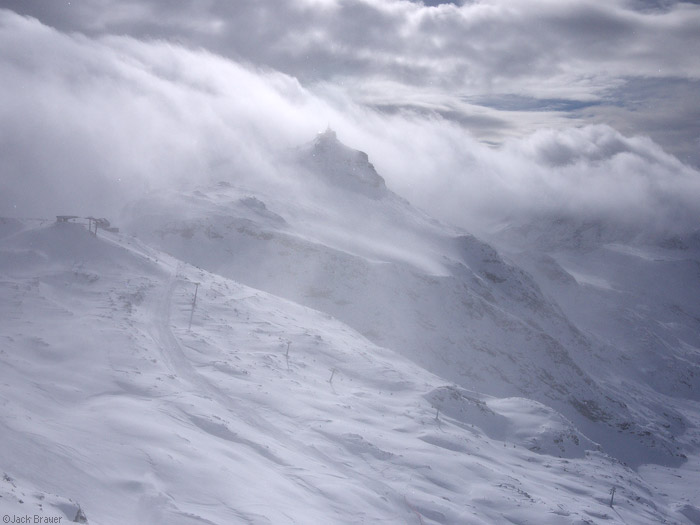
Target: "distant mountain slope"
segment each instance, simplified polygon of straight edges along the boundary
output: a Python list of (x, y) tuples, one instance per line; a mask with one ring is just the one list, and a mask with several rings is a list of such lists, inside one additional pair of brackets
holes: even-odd
[[(290, 179), (288, 192), (264, 184), (239, 189), (233, 181), (186, 191), (175, 190), (148, 196), (130, 207), (131, 230), (140, 237), (190, 263), (333, 315), (380, 345), (393, 349), (429, 370), (464, 387), (497, 396), (525, 396), (557, 409), (613, 455), (635, 465), (651, 461), (678, 465), (683, 459), (683, 444), (676, 439), (689, 427), (685, 416), (661, 399), (638, 395), (641, 390), (619, 388), (608, 380), (604, 364), (615, 355), (606, 341), (587, 336), (530, 275), (487, 244), (466, 233), (439, 223), (383, 187), (367, 159), (339, 142), (334, 133), (328, 131), (283, 159), (292, 166), (279, 168)], [(378, 190), (368, 194), (356, 189), (367, 185)]]
[[(662, 424), (674, 439), (691, 445), (698, 440), (697, 427), (689, 421), (697, 411), (691, 408), (700, 398), (700, 246), (697, 233), (681, 237), (649, 236), (645, 238), (631, 238), (623, 232), (610, 230), (603, 224), (579, 224), (562, 220), (544, 220), (530, 224), (503, 228), (492, 239), (532, 275), (546, 295), (559, 304), (565, 313), (589, 339), (604, 349), (598, 360), (587, 364), (588, 369), (598, 368), (597, 378), (618, 396), (642, 401), (638, 418), (653, 422), (661, 413), (666, 420)], [(658, 428), (647, 428), (646, 432), (656, 437)]]

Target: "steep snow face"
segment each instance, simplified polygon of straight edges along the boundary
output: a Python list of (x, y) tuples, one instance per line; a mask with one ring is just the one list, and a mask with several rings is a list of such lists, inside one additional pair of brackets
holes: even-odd
[(527, 226), (528, 236), (534, 240), (533, 244), (513, 242), (513, 229), (507, 228), (497, 233), (493, 238), (528, 270), (548, 296), (552, 297), (588, 336), (608, 346), (613, 361), (618, 363), (609, 373), (616, 377), (622, 367), (637, 382), (651, 387), (659, 393), (675, 397), (699, 400), (700, 392), (700, 304), (697, 292), (700, 287), (700, 245), (698, 234), (667, 238), (660, 236), (632, 239), (598, 228), (598, 234), (581, 243), (544, 243), (542, 239), (561, 237), (575, 238), (586, 226), (559, 221), (553, 224), (541, 222)]
[[(499, 396), (524, 396), (556, 409), (614, 456), (636, 465), (649, 461), (676, 464), (682, 460), (683, 445), (677, 438), (688, 428), (686, 417), (663, 400), (639, 395), (644, 389), (621, 389), (629, 374), (620, 366), (618, 382), (611, 381), (606, 366), (614, 358), (608, 341), (589, 337), (552, 297), (544, 294), (537, 280), (483, 241), (430, 219), (389, 191), (379, 200), (339, 185), (305, 178), (292, 193), (281, 195), (262, 186), (239, 188), (230, 183), (148, 196), (131, 207), (132, 229), (140, 237), (193, 264), (328, 313), (353, 327), (377, 344), (396, 350), (420, 365), (468, 389)], [(348, 159), (357, 155), (328, 132), (300, 150), (303, 158), (313, 163), (316, 150), (323, 161), (315, 165), (320, 173), (347, 172)]]
[[(656, 439), (660, 436), (692, 443), (695, 431), (687, 421), (693, 417), (687, 410), (687, 400), (698, 401), (700, 393), (700, 270), (700, 245), (697, 234), (667, 238), (657, 235), (634, 239), (619, 231), (609, 231), (604, 225), (576, 224), (569, 221), (541, 221), (523, 227), (505, 228), (495, 234), (492, 239), (532, 276), (546, 295), (559, 304), (565, 314), (592, 343), (604, 348), (597, 376), (618, 399), (645, 399), (643, 406), (638, 406), (638, 419), (649, 421), (651, 428), (641, 429)], [(577, 242), (556, 242), (556, 239), (573, 239)], [(527, 236), (514, 235), (517, 230)]]
[[(451, 385), (384, 348), (378, 347), (336, 319), (186, 264), (128, 237), (104, 233), (96, 238), (78, 224), (22, 227), (0, 241), (0, 418), (1, 504), (3, 513), (113, 524), (359, 523), (418, 523), (433, 524), (522, 522), (554, 523), (605, 520), (640, 523), (687, 522), (698, 510), (690, 499), (667, 502), (656, 495), (673, 490), (669, 480), (655, 488), (627, 467), (600, 452), (565, 418), (537, 402), (520, 398), (494, 398)], [(254, 211), (279, 222), (255, 202), (247, 201)], [(614, 510), (608, 506), (610, 487), (618, 488)]]

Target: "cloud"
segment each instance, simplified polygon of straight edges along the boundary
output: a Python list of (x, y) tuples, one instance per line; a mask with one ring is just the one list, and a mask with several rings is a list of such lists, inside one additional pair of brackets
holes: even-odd
[(461, 129), (439, 121), (403, 122), (390, 128), (394, 141), (368, 147), (382, 150), (371, 156), (381, 173), (386, 175), (389, 185), (418, 205), (444, 220), (478, 232), (508, 221), (518, 224), (543, 219), (568, 219), (577, 222), (596, 222), (606, 225), (612, 236), (663, 235), (695, 231), (700, 223), (700, 172), (679, 162), (647, 137), (626, 137), (608, 126), (594, 125), (564, 130), (541, 130), (526, 137), (509, 139), (499, 148), (490, 148), (464, 134)]
[(283, 184), (287, 174), (277, 161), (279, 153), (308, 140), (330, 123), (347, 145), (366, 151), (391, 188), (438, 217), (470, 229), (509, 218), (520, 222), (545, 215), (607, 221), (642, 231), (685, 231), (698, 227), (700, 216), (700, 174), (664, 151), (649, 138), (625, 136), (606, 125), (540, 130), (523, 137), (507, 137), (497, 149), (476, 140), (463, 126), (428, 107), (423, 111), (395, 106), (391, 112), (377, 110), (354, 100), (342, 86), (324, 82), (305, 87), (292, 76), (164, 41), (62, 33), (31, 19), (0, 9), (0, 78), (0, 215), (27, 217), (71, 213), (110, 216), (143, 192), (211, 180), (234, 179), (245, 184)]
[[(468, 70), (476, 82), (554, 72), (584, 63), (599, 73), (610, 64), (632, 70), (636, 74), (658, 74), (658, 66), (675, 67), (678, 74), (698, 74), (692, 51), (699, 45), (694, 30), (699, 14), (692, 5), (681, 3), (662, 11), (638, 11), (621, 2), (598, 4), (555, 2), (546, 0), (469, 2), (459, 6), (447, 2), (434, 7), (415, 2), (381, 0), (312, 2), (299, 0), (282, 3), (262, 0), (231, 3), (218, 1), (200, 2), (129, 1), (89, 0), (69, 8), (34, 0), (22, 0), (8, 3), (15, 9), (46, 18), (53, 25), (91, 32), (128, 33), (137, 37), (172, 37), (213, 49), (225, 55), (233, 54), (255, 63), (264, 63), (299, 77), (317, 72), (326, 79), (351, 72), (347, 66), (361, 68), (364, 75), (393, 64), (397, 69), (423, 71), (422, 63), (435, 75), (452, 69), (460, 71)], [(318, 63), (304, 60), (309, 53), (334, 59)], [(457, 78), (461, 85), (469, 79)]]
[[(700, 125), (672, 107), (659, 119), (656, 108), (673, 96), (681, 96), (676, 107), (697, 107), (696, 89), (676, 90), (677, 82), (700, 82), (700, 32), (700, 7), (697, 3), (671, 0), (614, 0), (603, 3), (538, 0), (487, 0), (451, 2), (392, 0), (242, 0), (237, 2), (180, 0), (86, 0), (69, 4), (34, 0), (8, 0), (5, 5), (19, 12), (30, 14), (62, 30), (77, 31), (96, 37), (106, 34), (128, 35), (140, 40), (162, 39), (194, 48), (200, 47), (236, 61), (280, 71), (298, 79), (307, 87), (328, 83), (341, 87), (354, 102), (390, 111), (415, 105), (416, 93), (431, 101), (430, 109), (489, 141), (498, 142), (515, 134), (526, 135), (542, 127), (570, 127), (572, 118), (580, 124), (605, 122), (605, 117), (627, 134), (648, 135), (687, 162), (700, 165), (697, 149)], [(484, 125), (482, 102), (508, 101), (507, 109), (491, 104), (489, 118), (503, 120), (504, 126)], [(635, 97), (626, 87), (646, 84), (649, 105), (632, 107)], [(424, 112), (426, 107), (422, 100), (415, 108)], [(594, 104), (596, 110), (580, 110)]]
[[(667, 151), (675, 155), (684, 162), (697, 167), (700, 166), (700, 130), (698, 126), (700, 119), (700, 80), (677, 78), (630, 78), (603, 98), (608, 102), (592, 106), (584, 111), (586, 121), (593, 123), (605, 123), (627, 134), (634, 133), (638, 130), (654, 129), (653, 138)], [(663, 93), (664, 97), (659, 97), (658, 93)]]

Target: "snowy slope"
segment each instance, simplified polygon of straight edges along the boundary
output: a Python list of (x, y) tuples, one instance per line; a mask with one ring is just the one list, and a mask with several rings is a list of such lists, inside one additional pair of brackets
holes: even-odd
[[(697, 233), (681, 237), (650, 236), (643, 238), (633, 238), (620, 231), (611, 231), (603, 224), (580, 224), (562, 220), (537, 222), (526, 226), (502, 228), (492, 238), (532, 275), (548, 297), (557, 303), (588, 339), (604, 349), (597, 377), (612, 390), (633, 399), (645, 399), (645, 408), (638, 416), (650, 422), (659, 421), (659, 415), (666, 419), (661, 425), (675, 439), (687, 443), (692, 451), (697, 443), (696, 416), (700, 390), (700, 244)], [(655, 438), (660, 432), (649, 427), (649, 431)]]
[[(691, 522), (698, 511), (693, 501), (665, 498), (637, 473), (598, 450), (567, 419), (536, 401), (515, 397), (491, 397), (450, 384), (389, 350), (375, 345), (337, 319), (185, 264), (132, 238), (102, 233), (95, 239), (82, 225), (17, 223), (0, 241), (0, 337), (0, 464), (5, 476), (0, 485), (0, 503), (4, 514), (27, 513), (67, 519), (79, 507), (92, 524), (371, 523), (628, 523)], [(673, 487), (660, 470), (649, 474), (663, 487)], [(611, 487), (616, 486), (615, 507), (608, 506)], [(191, 311), (195, 283), (199, 283), (195, 310)]]
[(486, 243), (466, 233), (433, 220), (387, 189), (365, 155), (341, 144), (330, 130), (283, 157), (292, 168), (279, 167), (287, 179), (283, 188), (266, 180), (241, 188), (234, 180), (147, 196), (130, 207), (131, 231), (150, 243), (190, 263), (333, 315), (381, 346), (391, 348), (425, 368), (465, 388), (498, 396), (519, 396), (536, 400), (563, 414), (606, 451), (634, 466), (651, 461), (678, 466), (688, 450), (677, 438), (688, 428), (688, 419), (663, 400), (611, 383), (605, 370), (610, 343), (587, 334), (571, 311), (564, 311), (558, 301), (543, 293), (540, 281)]

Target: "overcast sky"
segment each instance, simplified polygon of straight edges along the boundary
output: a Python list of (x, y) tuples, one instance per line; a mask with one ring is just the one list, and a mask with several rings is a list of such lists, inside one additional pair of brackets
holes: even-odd
[(544, 126), (567, 126), (588, 122), (607, 122), (626, 134), (646, 134), (682, 160), (700, 166), (700, 7), (696, 1), (652, 0), (571, 1), (567, 0), (489, 0), (445, 3), (380, 0), (103, 0), (4, 0), (8, 8), (31, 15), (58, 29), (96, 34), (131, 35), (140, 39), (160, 38), (210, 50), (227, 57), (269, 67), (296, 77), (307, 87), (326, 82), (342, 88), (353, 100), (389, 111), (406, 110), (436, 112), (470, 129), (477, 137), (498, 142), (507, 135), (519, 135)]
[[(344, 141), (367, 150), (393, 185), (415, 199), (458, 184), (473, 192), (478, 181), (461, 177), (465, 171), (501, 174), (484, 192), (517, 208), (538, 189), (553, 193), (552, 203), (560, 199), (556, 177), (604, 177), (618, 163), (622, 180), (636, 172), (633, 193), (644, 185), (643, 198), (629, 206), (675, 206), (668, 195), (659, 197), (654, 191), (683, 195), (696, 190), (700, 156), (700, 4), (670, 0), (571, 1), (567, 0), (490, 0), (443, 3), (396, 0), (0, 0), (0, 26), (1, 152), (0, 170), (6, 185), (0, 213), (21, 202), (22, 188), (9, 184), (33, 169), (68, 174), (91, 169), (104, 174), (103, 183), (117, 188), (123, 179), (154, 178), (152, 171), (208, 170), (228, 161), (235, 144), (252, 152), (235, 157), (243, 166), (261, 162), (260, 143), (304, 141), (327, 122), (340, 130)], [(566, 195), (593, 208), (600, 194), (572, 196), (570, 187)], [(80, 184), (84, 196), (102, 193), (103, 186)], [(516, 183), (531, 188), (532, 193), (514, 195)], [(31, 184), (52, 186), (55, 174)], [(123, 156), (106, 164), (104, 156), (117, 151)], [(56, 185), (52, 192), (76, 192), (75, 188)], [(661, 175), (647, 173), (649, 165), (662, 166)], [(531, 184), (522, 183), (523, 169), (532, 177)], [(693, 207), (686, 211), (691, 223), (697, 218)], [(520, 171), (516, 179), (500, 171)], [(190, 133), (171, 132), (188, 125)], [(402, 145), (415, 154), (408, 160)]]

